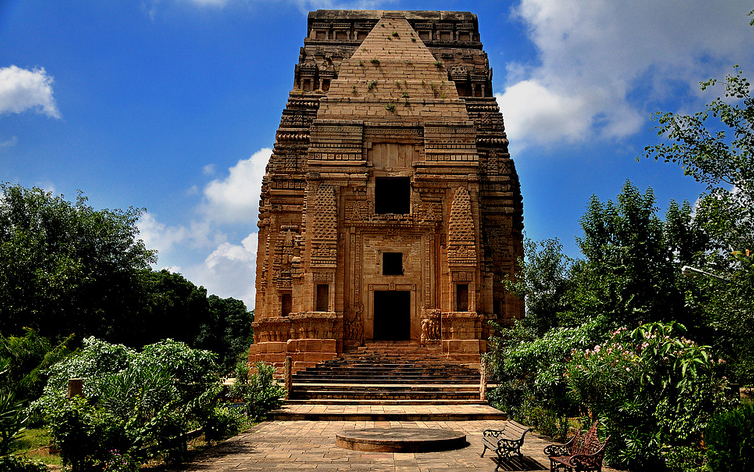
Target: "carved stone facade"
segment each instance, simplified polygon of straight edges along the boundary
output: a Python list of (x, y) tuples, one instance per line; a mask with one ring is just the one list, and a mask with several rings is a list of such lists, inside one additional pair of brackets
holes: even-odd
[(502, 115), (491, 90), (492, 71), (480, 42), (476, 15), (462, 12), (362, 11), (317, 11), (309, 14), (308, 34), (295, 69), (294, 86), (283, 114), (262, 186), (260, 203), (255, 338), (249, 361), (281, 362), (292, 354), (296, 371), (371, 340), (411, 340), (421, 344), (440, 343), (446, 356), (477, 363), (489, 335), (488, 319), (507, 324), (523, 316), (523, 303), (504, 291), (502, 280), (515, 272), (517, 258), (522, 256), (522, 202), (517, 174), (509, 153)]

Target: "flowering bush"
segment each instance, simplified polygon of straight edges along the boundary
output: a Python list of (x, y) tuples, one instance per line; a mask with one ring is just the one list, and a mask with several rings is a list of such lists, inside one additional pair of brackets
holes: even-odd
[(507, 413), (512, 418), (534, 427), (543, 434), (563, 439), (567, 430), (566, 417), (574, 414), (575, 405), (567, 395), (567, 379), (562, 376), (572, 352), (591, 346), (604, 339), (604, 317), (599, 317), (575, 328), (558, 328), (550, 330), (541, 338), (537, 338), (520, 323), (516, 323), (512, 329), (497, 329), (501, 336), (492, 339), (492, 350), (485, 356), (497, 388), (489, 393), (490, 402)]
[(583, 407), (585, 414), (600, 419), (611, 438), (606, 454), (607, 460), (614, 466), (642, 470), (699, 470), (703, 461), (702, 433), (713, 414), (728, 407), (731, 403), (726, 399), (727, 380), (716, 372), (724, 361), (713, 357), (708, 346), (702, 346), (684, 337), (685, 329), (682, 325), (672, 322), (645, 324), (631, 332), (624, 329), (613, 331), (607, 342), (585, 350), (574, 350), (563, 375), (566, 380), (572, 399)]
[(104, 463), (103, 472), (138, 472), (140, 465), (140, 463), (127, 454), (121, 453), (117, 450), (109, 450), (109, 456)]

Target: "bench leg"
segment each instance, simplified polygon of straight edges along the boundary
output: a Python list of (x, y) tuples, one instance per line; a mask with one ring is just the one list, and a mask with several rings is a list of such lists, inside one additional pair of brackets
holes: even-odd
[(484, 457), (484, 455), (487, 449), (487, 445), (485, 443), (483, 451), (480, 456), (480, 457)]

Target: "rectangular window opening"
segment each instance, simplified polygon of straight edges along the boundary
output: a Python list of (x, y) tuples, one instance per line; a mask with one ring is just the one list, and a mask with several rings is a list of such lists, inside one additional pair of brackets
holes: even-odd
[(410, 181), (410, 177), (378, 177), (375, 181), (375, 213), (380, 214), (410, 214), (410, 200), (411, 194)]
[(456, 289), (456, 311), (461, 312), (468, 312), (468, 284), (457, 284)]
[(328, 311), (329, 305), (329, 284), (318, 284), (316, 294), (316, 311)]
[(402, 253), (389, 253), (385, 252), (387, 253), (383, 253), (383, 258), (382, 275), (403, 275)]
[(292, 298), (290, 294), (282, 294), (281, 299), (281, 316), (287, 316), (291, 313), (292, 309)]

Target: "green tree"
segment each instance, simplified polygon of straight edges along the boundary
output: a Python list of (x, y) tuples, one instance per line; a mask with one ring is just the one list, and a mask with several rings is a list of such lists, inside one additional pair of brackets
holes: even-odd
[(17, 185), (0, 184), (0, 314), (0, 331), (7, 335), (23, 335), (23, 327), (31, 327), (44, 336), (53, 338), (70, 333), (108, 335), (115, 320), (125, 318), (135, 307), (139, 284), (139, 270), (147, 269), (155, 260), (155, 252), (147, 249), (142, 241), (137, 238), (138, 230), (135, 224), (142, 210), (131, 208), (124, 210), (96, 210), (86, 204), (87, 199), (80, 193), (73, 203), (37, 188), (27, 189)]
[[(723, 96), (715, 98), (700, 111), (691, 115), (666, 112), (653, 115), (660, 125), (656, 128), (658, 135), (670, 141), (647, 146), (644, 151), (644, 157), (675, 163), (682, 167), (685, 174), (706, 185), (709, 193), (703, 196), (699, 204), (699, 216), (705, 227), (721, 247), (739, 249), (754, 248), (754, 154), (754, 99), (751, 95), (751, 84), (736, 65), (735, 72), (726, 77)], [(701, 90), (706, 90), (718, 83), (714, 78), (701, 83)]]
[(552, 328), (558, 326), (568, 325), (567, 315), (572, 311), (571, 300), (570, 296), (573, 290), (571, 268), (573, 261), (562, 252), (562, 244), (555, 238), (538, 242), (527, 239), (524, 245), (525, 258), (519, 261), (520, 269), (516, 276), (515, 280), (507, 279), (504, 284), (507, 290), (525, 300), (526, 316), (521, 322), (522, 326), (532, 330), (539, 338)]
[[(655, 117), (659, 124), (656, 129), (659, 135), (669, 141), (647, 146), (644, 151), (644, 157), (675, 163), (681, 166), (686, 174), (707, 185), (707, 192), (698, 200), (694, 222), (709, 235), (710, 244), (704, 261), (699, 261), (699, 266), (712, 275), (695, 277), (696, 292), (705, 296), (687, 296), (687, 304), (694, 306), (698, 314), (715, 337), (709, 342), (726, 353), (731, 360), (730, 371), (738, 381), (754, 382), (754, 307), (751, 302), (754, 292), (754, 266), (751, 262), (751, 252), (754, 248), (754, 99), (751, 95), (751, 84), (736, 65), (733, 72), (726, 77), (723, 94), (706, 105), (703, 110), (693, 114), (657, 113)], [(700, 83), (702, 91), (709, 89), (718, 83), (715, 79)]]
[(7, 374), (0, 377), (0, 388), (12, 393), (18, 398), (24, 400), (30, 400), (38, 398), (47, 380), (47, 369), (67, 356), (70, 352), (66, 345), (70, 338), (65, 339), (56, 345), (52, 344), (49, 339), (41, 336), (33, 330), (27, 328), (24, 336), (11, 336), (7, 337), (0, 335), (0, 363), (7, 364)]
[(222, 298), (212, 294), (208, 298), (210, 317), (210, 322), (202, 324), (195, 346), (217, 352), (219, 356), (218, 363), (226, 373), (232, 371), (239, 356), (248, 354), (249, 347), (253, 342), (253, 333), (251, 325), (254, 319), (254, 311), (248, 311), (243, 301), (232, 298)]
[(168, 338), (194, 345), (203, 323), (210, 323), (211, 317), (206, 289), (193, 283), (178, 273), (173, 273), (163, 269), (159, 271), (144, 270), (140, 274), (142, 288), (140, 305), (133, 315), (139, 322), (135, 323), (133, 318), (121, 318), (119, 328), (110, 339), (135, 347), (139, 347)]
[[(121, 345), (116, 345), (94, 338), (86, 338), (83, 348), (65, 360), (53, 366), (43, 396), (32, 405), (32, 410), (45, 412), (52, 436), (60, 447), (64, 463), (72, 465), (75, 470), (87, 470), (108, 460), (115, 450), (140, 462), (157, 457), (169, 459), (179, 458), (186, 449), (186, 442), (179, 437), (194, 429), (211, 427), (213, 434), (236, 431), (241, 424), (220, 407), (219, 398), (222, 387), (216, 374), (215, 353), (191, 348), (184, 343), (168, 340), (145, 346), (140, 352)], [(67, 379), (83, 378), (83, 398), (65, 399)]]
[(680, 206), (671, 201), (665, 222), (658, 217), (655, 198), (651, 188), (642, 194), (635, 186), (627, 181), (615, 203), (609, 200), (604, 204), (593, 196), (581, 223), (585, 235), (576, 239), (586, 260), (574, 266), (575, 304), (582, 311), (584, 319), (600, 314), (607, 316), (615, 326), (638, 326), (639, 322), (680, 320), (686, 322), (690, 315), (684, 304), (684, 281), (680, 280), (682, 265), (691, 263), (704, 248), (705, 240), (692, 223), (692, 208), (687, 202)]

